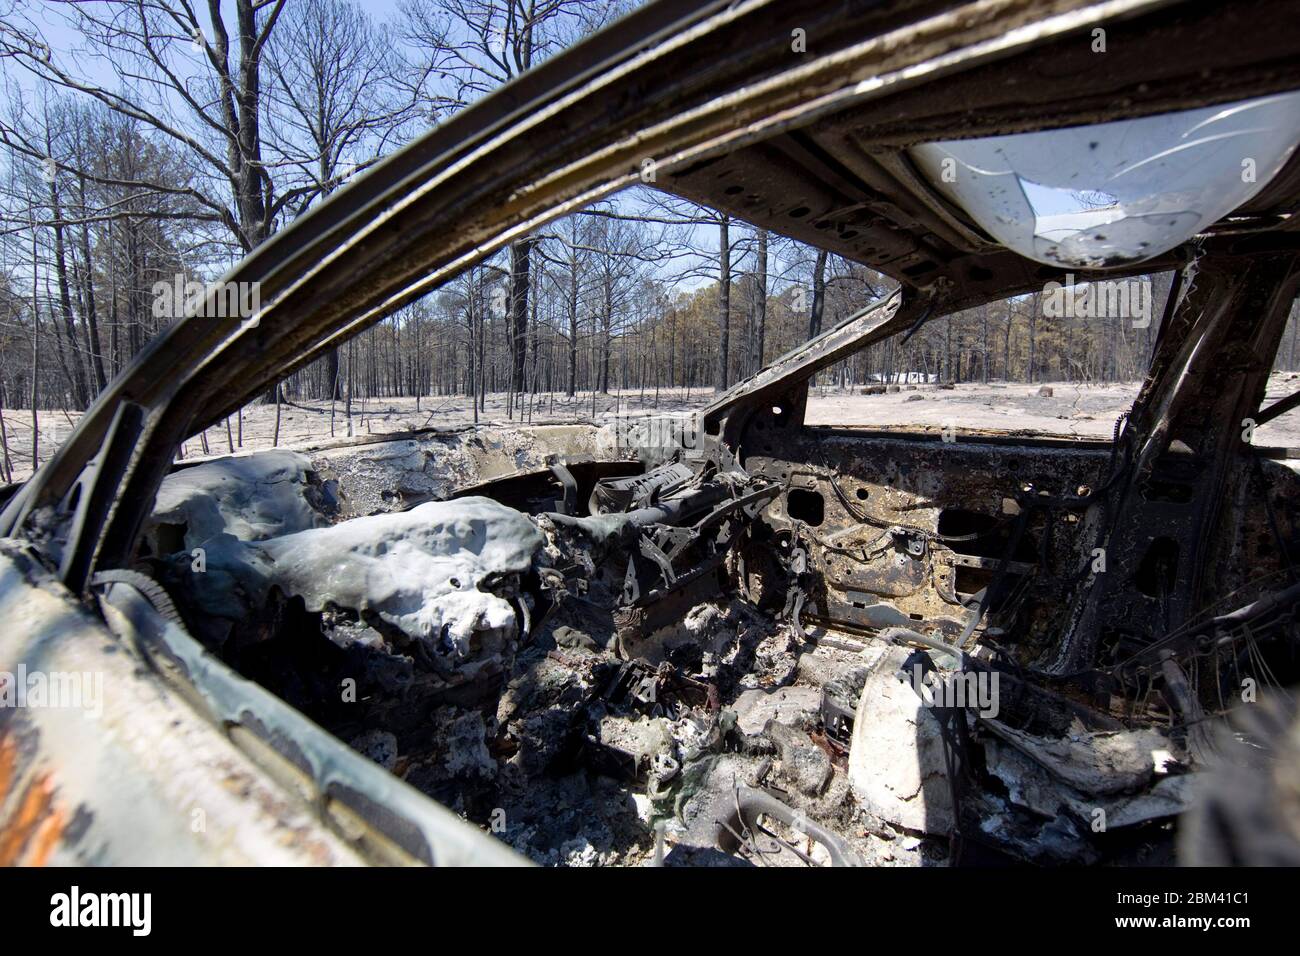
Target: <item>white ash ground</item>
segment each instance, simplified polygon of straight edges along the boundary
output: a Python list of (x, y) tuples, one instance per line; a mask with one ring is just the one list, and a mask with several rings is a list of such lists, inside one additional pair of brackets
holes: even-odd
[[(1039, 395), (1041, 385), (1021, 383), (963, 383), (946, 390), (934, 385), (903, 386), (897, 393), (862, 395), (860, 389), (815, 386), (810, 392), (806, 419), (809, 424), (840, 427), (953, 429), (977, 431), (997, 430), (1020, 434), (1108, 440), (1118, 415), (1130, 408), (1141, 384), (1136, 382), (1104, 384), (1053, 382), (1050, 396)], [(618, 416), (685, 413), (703, 406), (715, 398), (712, 389), (665, 389), (658, 392), (634, 390), (597, 395), (594, 406), (590, 392), (573, 398), (548, 394), (536, 397), (522, 417), (523, 424), (582, 420), (609, 421)], [(359, 436), (474, 424), (473, 406), (466, 396), (439, 396), (416, 398), (382, 398), (353, 404), (352, 435)], [(342, 403), (335, 403), (332, 428), (330, 402), (311, 400), (282, 405), (278, 447), (303, 449), (350, 434)], [(237, 417), (231, 417), (229, 441), (224, 424), (207, 430), (207, 456), (274, 447), (276, 406), (259, 404), (244, 408), (242, 445)], [(31, 474), (31, 411), (26, 409), (4, 409), (3, 414), (14, 480), (22, 480)], [(46, 461), (70, 432), (80, 412), (40, 410), (40, 461)], [(1300, 448), (1300, 411), (1294, 411), (1256, 430), (1254, 444)], [(508, 417), (504, 393), (490, 395), (479, 421), (510, 429), (520, 424), (520, 412)], [(1300, 389), (1300, 372), (1274, 372), (1269, 381), (1266, 405)], [(186, 457), (206, 456), (198, 436), (185, 442)]]

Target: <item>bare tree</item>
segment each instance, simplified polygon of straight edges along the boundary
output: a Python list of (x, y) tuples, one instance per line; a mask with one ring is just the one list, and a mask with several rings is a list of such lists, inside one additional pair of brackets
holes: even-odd
[(811, 304), (808, 331), (808, 338), (812, 339), (821, 333), (824, 308), (825, 304), (825, 273), (828, 254), (826, 250), (820, 248), (817, 252), (815, 263), (813, 268)]
[[(498, 88), (580, 36), (594, 29), (623, 8), (623, 3), (574, 0), (406, 0), (400, 7), (408, 25), (407, 36), (428, 55), (423, 68), (450, 79), (454, 85), (451, 102), (465, 104)], [(518, 396), (524, 393), (529, 314), (528, 296), (531, 285), (531, 258), (536, 239), (527, 236), (510, 246), (508, 335), (510, 339), (511, 393)]]
[(719, 233), (719, 306), (718, 310), (720, 333), (716, 380), (715, 386), (718, 391), (723, 391), (729, 386), (730, 332), (731, 248), (729, 231), (730, 219), (724, 214), (720, 214), (718, 223)]
[[(374, 164), (402, 139), (421, 102), (425, 76), (410, 77), (412, 67), (398, 52), (396, 38), (387, 27), (376, 27), (358, 6), (346, 0), (298, 0), (285, 11), (267, 46), (269, 74), (267, 142), (294, 183), (299, 212), (334, 191), (344, 180)], [(326, 357), (326, 374), (332, 400), (342, 398), (338, 349), (332, 349)]]
[(769, 276), (768, 268), (769, 234), (766, 229), (757, 229), (757, 240), (756, 263), (754, 277), (754, 322), (753, 349), (750, 362), (750, 375), (763, 367), (766, 335), (767, 311), (767, 291)]
[[(231, 0), (233, 20), (228, 24), (221, 4), (208, 3), (206, 23), (187, 0), (101, 0), (87, 4), (56, 3), (71, 30), (83, 38), (85, 49), (63, 56), (50, 51), (32, 21), (9, 17), (0, 28), (0, 52), (47, 84), (74, 91), (151, 128), (185, 153), (202, 178), (201, 185), (186, 187), (186, 192), (224, 224), (240, 250), (248, 252), (267, 238), (284, 208), (301, 198), (302, 191), (278, 195), (263, 153), (262, 125), (264, 116), (262, 63), (267, 44), (286, 0)], [(91, 79), (91, 62), (105, 63), (117, 76), (118, 87), (113, 90)], [(135, 184), (162, 192), (170, 187), (143, 179)]]

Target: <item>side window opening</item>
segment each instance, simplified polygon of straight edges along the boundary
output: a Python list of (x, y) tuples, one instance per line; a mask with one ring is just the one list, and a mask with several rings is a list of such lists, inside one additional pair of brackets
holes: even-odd
[(905, 342), (900, 334), (869, 346), (817, 376), (810, 386), (805, 422), (810, 425), (950, 432), (1011, 432), (1085, 439), (1110, 439), (1117, 418), (1131, 407), (1150, 364), (1174, 274), (1166, 272), (1099, 282), (1047, 282), (1042, 289), (930, 320)]
[(1282, 334), (1274, 360), (1263, 400), (1257, 414), (1245, 425), (1243, 438), (1258, 446), (1291, 448), (1300, 445), (1300, 401), (1300, 296), (1292, 304), (1286, 327)]

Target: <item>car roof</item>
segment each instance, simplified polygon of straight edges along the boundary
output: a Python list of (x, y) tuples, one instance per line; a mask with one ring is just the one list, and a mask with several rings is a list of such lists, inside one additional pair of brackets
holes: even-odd
[[(1056, 278), (1061, 270), (1025, 259), (994, 241), (962, 211), (932, 189), (909, 160), (906, 148), (921, 143), (1090, 124), (1237, 101), (1300, 88), (1300, 31), (1294, 30), (1294, 10), (1284, 3), (1246, 2), (1230, 4), (1163, 4), (1136, 15), (1067, 33), (938, 79), (901, 77), (892, 95), (865, 100), (772, 137), (666, 174), (660, 188), (753, 224), (835, 253), (916, 288), (947, 281), (958, 304), (988, 298), (988, 290), (1028, 288)], [(1299, 152), (1260, 193), (1211, 231), (1293, 231), (1300, 227), (1300, 156)], [(1107, 275), (1158, 271), (1186, 258), (1176, 252), (1141, 265), (1106, 271)], [(1104, 52), (1097, 52), (1094, 31), (1103, 30)], [(810, 32), (807, 43), (825, 42)]]

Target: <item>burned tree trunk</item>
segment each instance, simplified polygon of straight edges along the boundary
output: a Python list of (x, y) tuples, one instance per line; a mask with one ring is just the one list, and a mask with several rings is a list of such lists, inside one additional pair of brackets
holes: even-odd
[(66, 250), (63, 231), (60, 199), (56, 180), (52, 179), (49, 185), (51, 210), (55, 243), (55, 266), (61, 316), (69, 343), (70, 357), (69, 376), (75, 402), (82, 411), (89, 406), (89, 396), (83, 367), (76, 352), (76, 332), (67, 273)]
[(511, 388), (516, 397), (524, 394), (527, 359), (528, 295), (530, 280), (532, 239), (525, 239), (510, 245), (511, 274), (510, 279), (510, 315), (509, 328), (511, 339), (511, 367), (512, 371)]
[(753, 355), (750, 372), (753, 374), (763, 367), (765, 346), (769, 237), (767, 230), (761, 228), (758, 232), (758, 245), (755, 290), (755, 305)]
[[(84, 295), (85, 305), (84, 312), (87, 325), (85, 331), (89, 346), (89, 356), (96, 386), (97, 393), (105, 388), (107, 382), (102, 355), (94, 290), (94, 271), (91, 259), (88, 224), (83, 222), (80, 235), (81, 255), (85, 266)], [(85, 177), (79, 177), (79, 196), (82, 218), (88, 216), (85, 182)]]
[(825, 292), (825, 269), (828, 256), (826, 250), (818, 250), (813, 272), (812, 285), (812, 295), (808, 334), (810, 340), (821, 333), (824, 308)]
[(729, 385), (730, 296), (731, 273), (730, 260), (729, 219), (724, 214), (719, 221), (720, 270), (719, 287), (719, 315), (720, 337), (716, 384), (718, 391), (725, 390)]
[(576, 396), (578, 345), (578, 283), (576, 253), (574, 253), (570, 263), (571, 268), (568, 295), (568, 319), (569, 341), (567, 396), (572, 398)]

